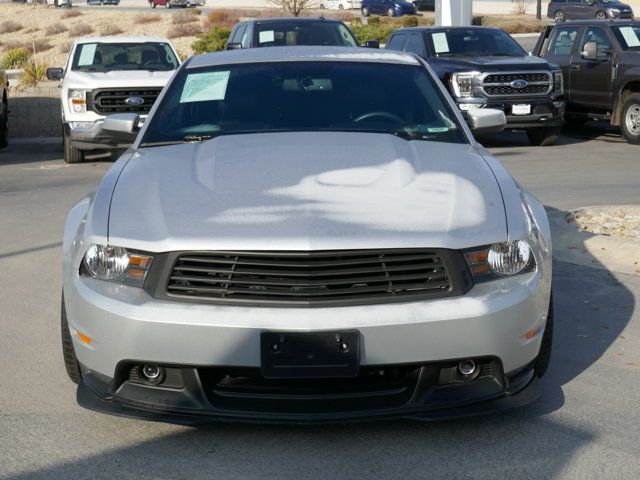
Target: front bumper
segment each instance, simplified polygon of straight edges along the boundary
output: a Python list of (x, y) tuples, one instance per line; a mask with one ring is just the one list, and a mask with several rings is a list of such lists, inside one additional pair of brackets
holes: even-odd
[(106, 132), (103, 128), (104, 120), (95, 120), (97, 121), (77, 122), (66, 122), (63, 124), (64, 132), (73, 147), (82, 150), (113, 149), (127, 149), (133, 142), (136, 136), (119, 136), (110, 132)]
[[(503, 111), (507, 120), (506, 129), (513, 129), (543, 127), (553, 126), (552, 127), (562, 126), (565, 107), (565, 100), (552, 100), (544, 98), (535, 100), (527, 99), (492, 100), (482, 99), (457, 99), (458, 105), (463, 112), (470, 108), (486, 108), (497, 109)], [(513, 106), (523, 104), (530, 105), (530, 114), (526, 115), (518, 115), (513, 113)]]

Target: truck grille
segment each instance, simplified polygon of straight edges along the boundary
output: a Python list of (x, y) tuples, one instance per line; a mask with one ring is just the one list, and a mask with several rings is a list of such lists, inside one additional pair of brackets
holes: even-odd
[(541, 96), (549, 94), (553, 87), (553, 78), (551, 72), (509, 72), (507, 73), (489, 73), (484, 75), (481, 79), (481, 87), (486, 96), (490, 97), (513, 96)]
[(268, 306), (321, 306), (378, 303), (450, 296), (463, 294), (472, 285), (459, 252), (444, 250), (397, 249), (393, 250), (353, 250), (302, 252), (209, 252), (179, 254), (169, 272), (165, 295), (169, 297), (189, 298), (236, 304), (256, 303)]
[[(104, 115), (108, 115), (114, 113), (131, 113), (148, 114), (162, 89), (160, 88), (147, 88), (145, 89), (118, 89), (98, 90), (94, 91), (91, 100), (89, 107), (99, 114)], [(136, 101), (127, 101), (130, 99), (143, 99)]]

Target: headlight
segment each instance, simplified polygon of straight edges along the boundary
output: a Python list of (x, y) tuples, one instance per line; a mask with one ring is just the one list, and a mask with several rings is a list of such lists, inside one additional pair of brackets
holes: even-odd
[(80, 275), (96, 278), (107, 281), (126, 284), (133, 286), (142, 286), (149, 268), (154, 257), (137, 253), (129, 252), (123, 247), (104, 245), (92, 245), (85, 254), (80, 271)]
[(562, 95), (563, 93), (563, 76), (562, 72), (555, 72), (554, 75), (554, 93), (557, 95)]
[(69, 106), (71, 113), (86, 113), (86, 90), (69, 90), (68, 94)]
[(473, 97), (473, 90), (476, 78), (479, 74), (479, 72), (463, 72), (461, 73), (456, 73), (452, 74), (450, 82), (455, 96), (460, 98), (461, 97)]
[(520, 273), (531, 270), (535, 265), (530, 246), (526, 241), (520, 240), (497, 243), (481, 250), (470, 251), (465, 253), (465, 258), (474, 277), (485, 280), (497, 277), (514, 275)]
[(608, 8), (607, 10), (610, 16), (617, 16), (620, 14), (620, 10), (616, 8)]

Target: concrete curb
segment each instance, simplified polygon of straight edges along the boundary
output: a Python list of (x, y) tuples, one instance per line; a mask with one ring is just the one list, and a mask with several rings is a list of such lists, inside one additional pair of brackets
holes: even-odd
[(511, 36), (515, 38), (535, 38), (539, 37), (540, 33), (522, 33), (520, 34), (512, 34)]
[(640, 275), (640, 241), (630, 240), (604, 235), (598, 235), (580, 230), (574, 223), (569, 223), (566, 218), (569, 212), (555, 211), (548, 213), (551, 229), (554, 254), (554, 259), (570, 263), (620, 273), (635, 275)]

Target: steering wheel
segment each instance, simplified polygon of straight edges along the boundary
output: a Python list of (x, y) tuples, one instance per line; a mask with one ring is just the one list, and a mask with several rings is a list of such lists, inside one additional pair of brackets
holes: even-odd
[(358, 116), (352, 120), (355, 123), (361, 122), (372, 118), (376, 118), (376, 117), (385, 119), (393, 121), (399, 124), (404, 124), (405, 122), (403, 119), (396, 115), (389, 112), (381, 111), (375, 111), (371, 112), (365, 113)]

